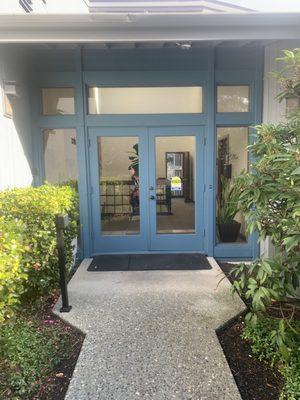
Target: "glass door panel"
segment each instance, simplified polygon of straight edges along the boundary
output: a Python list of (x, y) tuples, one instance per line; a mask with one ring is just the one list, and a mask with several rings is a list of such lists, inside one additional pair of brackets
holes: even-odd
[(202, 127), (165, 127), (149, 129), (150, 165), (152, 160), (155, 168), (149, 169), (150, 177), (149, 200), (151, 235), (151, 249), (169, 251), (201, 251), (203, 247), (204, 226), (203, 221), (203, 147), (201, 143)]
[(166, 137), (155, 137), (156, 166), (156, 230), (157, 234), (184, 234), (195, 233), (195, 223), (194, 174), (194, 168), (196, 156), (195, 149), (195, 136), (170, 136)]
[(99, 189), (100, 195), (101, 227), (103, 235), (132, 235), (140, 233), (139, 182), (139, 137), (98, 137), (98, 150), (100, 185)]

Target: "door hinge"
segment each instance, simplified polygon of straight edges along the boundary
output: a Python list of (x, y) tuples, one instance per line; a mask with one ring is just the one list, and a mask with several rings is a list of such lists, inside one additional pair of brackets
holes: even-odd
[(94, 234), (93, 229), (91, 229), (90, 234), (91, 239), (93, 240), (94, 238)]
[(207, 191), (206, 190), (206, 184), (204, 184), (203, 187), (203, 192)]
[(206, 143), (206, 137), (204, 137), (203, 140), (203, 144), (205, 147)]
[(206, 235), (206, 231), (207, 230), (203, 229), (203, 234), (204, 238)]
[(88, 147), (91, 147), (91, 141), (89, 137), (88, 140)]
[(91, 186), (90, 189), (90, 195), (93, 195), (94, 190), (93, 192), (93, 186)]

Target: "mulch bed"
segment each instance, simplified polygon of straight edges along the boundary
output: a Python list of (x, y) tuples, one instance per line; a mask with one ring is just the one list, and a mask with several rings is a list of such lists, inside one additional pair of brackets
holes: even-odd
[(40, 318), (41, 324), (46, 322), (49, 315), (54, 323), (64, 333), (68, 339), (68, 346), (61, 349), (64, 353), (64, 360), (58, 364), (48, 380), (42, 391), (37, 398), (38, 400), (42, 399), (53, 400), (64, 400), (80, 352), (85, 336), (82, 332), (65, 322), (55, 314), (53, 314), (52, 309), (59, 298), (60, 292), (58, 289), (46, 302), (38, 317)]
[[(48, 400), (64, 400), (70, 382), (85, 338), (85, 334), (79, 330), (68, 324), (54, 314), (53, 314), (52, 310), (60, 295), (60, 290), (56, 290), (50, 298), (46, 301), (44, 309), (40, 316), (43, 321), (45, 316), (50, 311), (52, 319), (58, 322), (63, 331), (65, 331), (68, 338), (68, 347), (63, 349), (65, 356), (63, 361), (57, 365), (56, 370), (48, 381), (48, 385), (45, 389), (45, 393), (44, 398)], [(75, 263), (68, 277), (68, 282), (69, 282), (81, 264), (81, 259), (76, 259)]]
[[(218, 337), (235, 380), (241, 394), (243, 400), (274, 400), (278, 399), (283, 383), (282, 375), (275, 369), (270, 368), (267, 364), (260, 361), (257, 358), (252, 352), (250, 343), (241, 338), (244, 322), (244, 317), (240, 316), (230, 324), (217, 332)], [(226, 263), (219, 263), (219, 266), (228, 277), (231, 282), (233, 280), (228, 276), (233, 264)]]
[(282, 375), (276, 370), (271, 368), (266, 364), (258, 360), (252, 352), (250, 343), (241, 338), (243, 327), (243, 317), (240, 317), (231, 324), (217, 333), (218, 337), (235, 380), (241, 394), (242, 400), (278, 400), (283, 383)]

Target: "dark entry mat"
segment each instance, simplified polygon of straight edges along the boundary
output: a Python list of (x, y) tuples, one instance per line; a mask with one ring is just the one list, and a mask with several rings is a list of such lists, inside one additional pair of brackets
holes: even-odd
[(212, 269), (207, 259), (204, 255), (192, 253), (183, 254), (147, 254), (125, 255), (101, 255), (94, 257), (92, 262), (88, 268), (88, 271), (122, 271), (155, 270), (205, 270)]

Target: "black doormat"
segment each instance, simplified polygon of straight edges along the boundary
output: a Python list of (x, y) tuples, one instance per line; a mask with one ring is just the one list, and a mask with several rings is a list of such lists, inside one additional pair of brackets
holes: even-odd
[(150, 270), (205, 270), (212, 269), (207, 259), (204, 255), (192, 253), (180, 254), (150, 254), (116, 255), (100, 255), (94, 257), (92, 263), (88, 266), (88, 271), (127, 271)]

